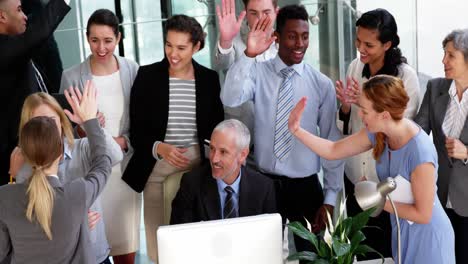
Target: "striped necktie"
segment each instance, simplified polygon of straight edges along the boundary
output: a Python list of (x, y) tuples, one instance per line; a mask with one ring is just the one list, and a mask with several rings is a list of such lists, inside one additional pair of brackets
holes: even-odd
[(288, 156), (290, 152), (291, 148), (292, 136), (288, 129), (288, 121), (289, 115), (293, 107), (293, 90), (291, 78), (295, 72), (293, 68), (288, 67), (280, 70), (283, 80), (279, 90), (277, 102), (276, 121), (275, 129), (274, 148), (274, 154), (280, 161), (284, 161)]
[(42, 77), (42, 76), (37, 68), (34, 63), (34, 62), (31, 61), (31, 63), (33, 67), (35, 74), (36, 80), (38, 84), (39, 88), (41, 92), (48, 93), (48, 91), (44, 81)]
[(225, 202), (223, 211), (224, 217), (224, 219), (233, 218), (239, 217), (238, 216), (238, 210), (237, 199), (234, 191), (231, 186), (227, 186), (223, 189), (225, 190), (227, 194)]

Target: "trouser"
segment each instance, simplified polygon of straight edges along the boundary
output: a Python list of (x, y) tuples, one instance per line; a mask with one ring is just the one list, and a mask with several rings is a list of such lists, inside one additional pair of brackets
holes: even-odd
[[(323, 205), (324, 198), (322, 188), (317, 175), (315, 174), (302, 178), (291, 178), (284, 176), (265, 174), (274, 181), (275, 185), (278, 211), (281, 215), (283, 219), (283, 224), (285, 223), (287, 218), (290, 222), (299, 221), (303, 226), (307, 227), (306, 219), (312, 224), (314, 220), (316, 213), (321, 205)], [(304, 251), (315, 251), (315, 250), (310, 242), (294, 235), (294, 240), (297, 252)]]
[[(367, 238), (362, 243), (370, 246), (380, 253), (385, 257), (392, 257), (391, 240), (392, 242), (392, 232), (389, 213), (383, 210), (380, 215), (376, 217), (370, 217), (367, 224), (368, 228), (364, 228), (362, 231)], [(354, 195), (354, 185), (345, 175), (344, 179), (345, 185), (345, 192), (347, 196), (346, 205), (347, 211), (347, 215), (351, 217), (356, 215), (363, 211), (358, 204)], [(379, 254), (373, 253), (366, 253), (366, 256), (358, 256), (358, 260), (367, 260), (380, 258)]]
[(157, 244), (157, 240), (156, 233), (159, 226), (169, 224), (169, 222), (164, 219), (168, 219), (167, 214), (170, 212), (166, 212), (164, 201), (170, 197), (174, 198), (178, 188), (166, 191), (164, 187), (164, 181), (170, 177), (178, 177), (200, 163), (200, 153), (198, 145), (187, 148), (189, 149), (184, 155), (191, 161), (189, 167), (182, 170), (171, 165), (163, 160), (157, 162), (146, 184), (143, 192), (144, 206), (144, 218), (146, 239), (147, 251), (149, 257), (153, 262), (158, 263)]
[(468, 218), (457, 214), (454, 210), (449, 208), (444, 208), (451, 222), (452, 226), (454, 230), (455, 238), (455, 251), (456, 263), (468, 263)]

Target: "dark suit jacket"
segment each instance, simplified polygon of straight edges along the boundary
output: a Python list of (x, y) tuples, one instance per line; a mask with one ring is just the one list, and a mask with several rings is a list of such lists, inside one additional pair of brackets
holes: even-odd
[[(132, 87), (130, 99), (130, 141), (134, 149), (134, 153), (127, 166), (122, 178), (131, 188), (138, 192), (142, 192), (151, 173), (156, 161), (152, 154), (153, 144), (157, 141), (164, 141), (168, 122), (169, 104), (169, 64), (166, 58), (161, 61), (153, 64), (140, 67)], [(203, 141), (210, 138), (212, 131), (216, 125), (224, 119), (224, 115), (223, 106), (220, 99), (220, 87), (218, 75), (216, 72), (205, 67), (192, 60), (195, 73), (196, 105), (196, 114), (197, 134), (200, 147), (200, 155), (203, 162), (204, 154)]]
[[(220, 199), (216, 180), (212, 177), (210, 164), (206, 164), (188, 173), (184, 174), (181, 181), (180, 188), (172, 203), (171, 224), (177, 224), (204, 221), (221, 219), (221, 210)], [(243, 166), (242, 168), (239, 192), (239, 216), (250, 216), (268, 213), (277, 213), (276, 201), (274, 184), (271, 179), (257, 172), (251, 170)]]
[[(432, 132), (433, 140), (437, 150), (439, 167), (438, 172), (438, 195), (444, 208), (449, 194), (450, 200), (453, 208), (459, 215), (468, 217), (468, 190), (468, 165), (465, 165), (463, 161), (458, 159), (449, 158), (445, 145), (446, 138), (442, 128), (442, 126), (450, 99), (449, 90), (452, 80), (443, 78), (438, 78), (428, 81), (427, 88), (420, 110), (414, 120), (428, 133)], [(463, 144), (468, 145), (468, 122), (465, 121), (464, 126), (460, 135), (459, 139)]]
[[(35, 54), (33, 58), (34, 63), (41, 72), (49, 93), (58, 93), (60, 89), (60, 85), (61, 77), (63, 71), (63, 67), (57, 43), (53, 35), (51, 35), (47, 40), (42, 43)], [(45, 4), (42, 1), (44, 0), (22, 0), (22, 7), (24, 12), (28, 17), (28, 19), (34, 19), (34, 16), (40, 14), (40, 11), (45, 8)]]
[(3, 99), (0, 107), (3, 118), (0, 124), (0, 185), (5, 183), (8, 179), (9, 156), (12, 150), (17, 144), (17, 137), (20, 113), (25, 98), (30, 94), (39, 91), (32, 66), (31, 59), (35, 54), (42, 43), (50, 37), (58, 25), (71, 8), (62, 0), (51, 0), (47, 7), (43, 9), (32, 19), (28, 23), (27, 30), (23, 34), (15, 36), (4, 35), (0, 35), (0, 89)]

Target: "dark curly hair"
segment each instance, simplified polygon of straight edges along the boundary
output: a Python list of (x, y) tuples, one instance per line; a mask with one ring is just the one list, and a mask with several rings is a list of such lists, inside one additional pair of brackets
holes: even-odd
[(276, 31), (281, 34), (281, 31), (285, 25), (287, 20), (303, 20), (308, 21), (309, 16), (304, 6), (302, 5), (288, 5), (281, 8), (278, 13), (276, 20), (277, 25), (276, 26)]
[(194, 46), (198, 43), (200, 43), (200, 50), (204, 48), (205, 42), (205, 34), (201, 26), (195, 18), (184, 15), (175, 15), (171, 17), (166, 21), (165, 28), (165, 36), (167, 36), (168, 31), (172, 30), (173, 31), (187, 33), (191, 35), (191, 41)]
[(389, 41), (392, 43), (390, 48), (385, 52), (384, 61), (384, 68), (389, 69), (388, 75), (398, 76), (398, 66), (403, 63), (407, 63), (407, 59), (403, 56), (401, 51), (398, 47), (400, 40), (397, 30), (397, 25), (393, 15), (386, 10), (380, 8), (378, 9), (372, 10), (365, 13), (356, 21), (356, 27), (360, 27), (371, 30), (377, 30), (379, 34), (378, 39), (381, 43), (385, 43)]
[(89, 36), (91, 26), (94, 25), (103, 25), (111, 27), (116, 37), (119, 35), (119, 20), (117, 16), (110, 10), (106, 9), (99, 9), (95, 11), (94, 11), (88, 20), (86, 30), (86, 35)]

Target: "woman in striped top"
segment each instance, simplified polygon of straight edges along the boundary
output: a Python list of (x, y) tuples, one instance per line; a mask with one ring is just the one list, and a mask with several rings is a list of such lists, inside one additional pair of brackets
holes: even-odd
[(140, 67), (131, 91), (130, 104), (130, 141), (134, 149), (134, 153), (124, 173), (123, 178), (132, 188), (139, 192), (144, 191), (144, 217), (146, 233), (148, 256), (157, 263), (156, 229), (162, 224), (168, 224), (170, 213), (164, 207), (164, 199), (172, 200), (178, 188), (167, 189), (166, 178), (179, 179), (182, 174), (205, 160), (203, 141), (210, 138), (211, 133), (214, 128), (224, 117), (223, 107), (219, 97), (220, 91), (219, 79), (216, 72), (198, 64), (192, 57), (197, 52), (203, 48), (205, 35), (199, 23), (193, 18), (183, 15), (176, 15), (167, 20), (165, 30), (165, 58), (160, 62)]

